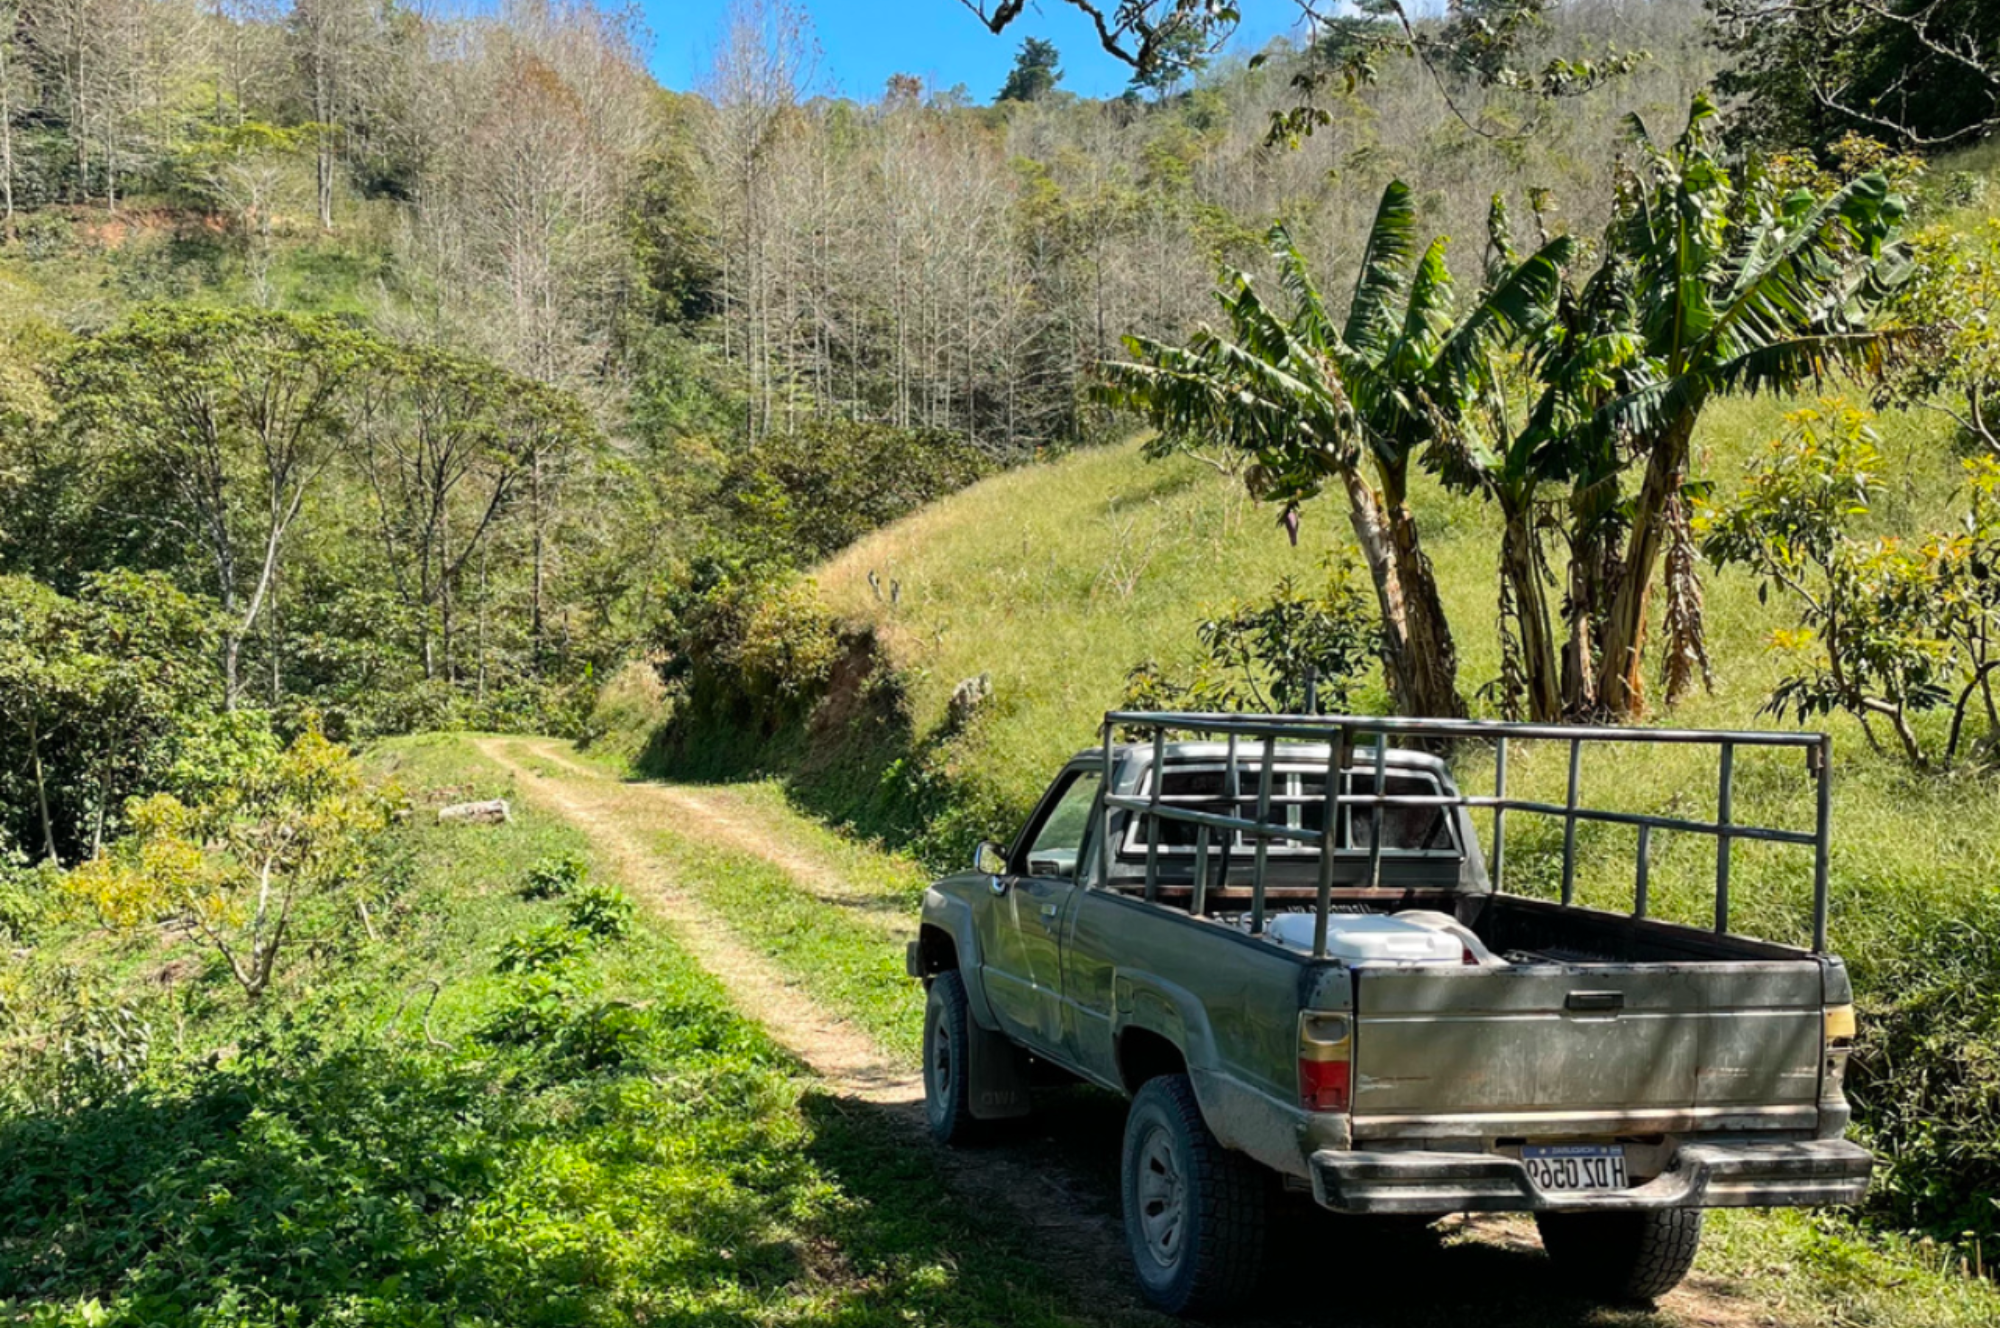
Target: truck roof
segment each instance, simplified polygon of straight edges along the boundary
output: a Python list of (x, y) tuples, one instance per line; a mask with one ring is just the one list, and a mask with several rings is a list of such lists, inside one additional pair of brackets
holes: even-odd
[[(1165, 758), (1170, 764), (1209, 760), (1226, 761), (1230, 745), (1224, 742), (1203, 741), (1195, 742), (1172, 742), (1165, 745)], [(1443, 775), (1449, 772), (1446, 763), (1436, 755), (1414, 750), (1390, 747), (1384, 764), (1397, 769), (1419, 769)], [(1281, 761), (1323, 765), (1330, 757), (1329, 743), (1279, 743), (1276, 754)], [(1136, 757), (1143, 764), (1152, 761), (1152, 743), (1114, 743), (1114, 758), (1120, 762)], [(1254, 767), (1261, 760), (1262, 742), (1245, 740), (1237, 745), (1237, 760), (1241, 765)], [(1359, 746), (1349, 750), (1347, 768), (1372, 766), (1376, 758), (1373, 746)], [(1102, 760), (1102, 747), (1086, 748), (1071, 758), (1071, 764)]]

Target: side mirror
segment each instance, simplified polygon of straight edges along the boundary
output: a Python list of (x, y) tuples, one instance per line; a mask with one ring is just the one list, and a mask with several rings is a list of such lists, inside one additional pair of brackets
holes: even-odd
[(1004, 848), (991, 841), (981, 841), (975, 850), (973, 862), (973, 871), (980, 873), (995, 876), (1005, 875), (1008, 869)]

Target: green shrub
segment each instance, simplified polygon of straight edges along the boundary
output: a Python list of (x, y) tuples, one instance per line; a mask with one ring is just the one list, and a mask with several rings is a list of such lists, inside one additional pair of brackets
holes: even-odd
[(569, 898), (567, 905), (568, 924), (577, 932), (603, 940), (618, 939), (629, 935), (632, 929), (635, 913), (633, 902), (617, 887), (606, 884), (591, 884), (583, 887)]
[(33, 941), (50, 911), (52, 895), (51, 884), (45, 872), (29, 867), (19, 855), (0, 847), (0, 944), (27, 944)]
[(574, 1004), (578, 993), (574, 982), (565, 971), (544, 969), (524, 972), (511, 984), (504, 999), (497, 1004), (475, 1033), (480, 1041), (498, 1047), (534, 1047), (555, 1045), (572, 1021)]
[(1135, 665), (1128, 673), (1123, 704), (1128, 709), (1304, 713), (1309, 670), (1316, 679), (1314, 705), (1317, 714), (1341, 713), (1349, 707), (1353, 686), (1373, 670), (1382, 642), (1372, 599), (1357, 578), (1352, 557), (1341, 553), (1322, 560), (1323, 585), (1302, 590), (1288, 575), (1264, 599), (1239, 601), (1208, 616), (1195, 627), (1201, 653), (1185, 681), (1150, 660)]
[(714, 554), (698, 560), (669, 592), (667, 608), (654, 629), (662, 682), (677, 695), (671, 724), (662, 734), (668, 746), (687, 743), (693, 734), (712, 731), (762, 739), (796, 736), (827, 691), (842, 652), (842, 641), (813, 581), (783, 567)]
[(654, 1022), (649, 1012), (627, 1001), (614, 1000), (597, 1003), (578, 1013), (566, 1023), (557, 1040), (558, 1055), (565, 1061), (585, 1070), (597, 1071), (621, 1068), (638, 1060), (651, 1042)]
[(585, 948), (588, 937), (562, 923), (552, 923), (529, 930), (514, 933), (501, 942), (495, 968), (500, 973), (539, 974), (553, 971)]
[(722, 507), (732, 517), (744, 544), (779, 560), (808, 563), (827, 556), (872, 531), (982, 478), (994, 469), (991, 459), (959, 434), (931, 429), (912, 430), (836, 417), (814, 417), (797, 430), (769, 433), (744, 452), (723, 479)]
[(584, 881), (588, 872), (588, 861), (578, 853), (567, 852), (543, 857), (530, 867), (521, 890), (522, 897), (532, 900), (554, 899), (566, 896)]

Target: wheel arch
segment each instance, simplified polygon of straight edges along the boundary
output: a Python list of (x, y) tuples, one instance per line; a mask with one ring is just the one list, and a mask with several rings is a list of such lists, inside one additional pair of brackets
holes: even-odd
[(966, 901), (935, 887), (927, 892), (914, 957), (917, 975), (927, 980), (939, 972), (956, 970), (964, 985), (972, 1021), (985, 1030), (997, 1030), (998, 1025), (991, 1008), (983, 982), (982, 960), (971, 908)]

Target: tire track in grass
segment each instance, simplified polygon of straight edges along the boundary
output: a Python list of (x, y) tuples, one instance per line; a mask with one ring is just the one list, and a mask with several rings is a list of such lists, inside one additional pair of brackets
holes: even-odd
[[(581, 828), (611, 859), (624, 884), (668, 922), (681, 944), (721, 981), (739, 1010), (760, 1024), (839, 1095), (874, 1104), (899, 1107), (912, 1124), (921, 1124), (921, 1077), (881, 1051), (872, 1039), (846, 1020), (829, 1015), (760, 954), (738, 941), (726, 922), (662, 871), (645, 844), (597, 799), (564, 781), (548, 778), (512, 757), (504, 741), (482, 737), (473, 741), (481, 755), (508, 773), (528, 796)], [(548, 758), (538, 747), (520, 744), (542, 759)]]
[[(1078, 1311), (1100, 1321), (1167, 1323), (1141, 1308), (1121, 1279), (1106, 1277), (1106, 1269), (1123, 1268), (1124, 1244), (1116, 1219), (1081, 1201), (1067, 1175), (1032, 1171), (1023, 1147), (946, 1151), (930, 1141), (923, 1112), (921, 1076), (852, 1022), (826, 1014), (811, 996), (764, 956), (737, 939), (726, 919), (674, 879), (621, 814), (616, 795), (629, 788), (557, 755), (542, 741), (477, 737), (472, 743), (481, 756), (511, 775), (522, 795), (576, 824), (603, 851), (628, 889), (667, 922), (679, 942), (720, 981), (732, 1002), (821, 1079), (836, 1107), (844, 1100), (880, 1108), (893, 1130), (932, 1153), (950, 1189), (968, 1204), (986, 1211), (1004, 1211), (1027, 1232), (1034, 1256), (1059, 1282), (1090, 1298)], [(510, 747), (562, 770), (573, 778), (550, 778), (514, 755)]]

